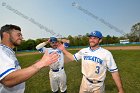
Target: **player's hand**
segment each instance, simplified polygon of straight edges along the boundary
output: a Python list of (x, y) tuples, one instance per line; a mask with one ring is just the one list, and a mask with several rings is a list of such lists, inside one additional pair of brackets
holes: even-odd
[(55, 52), (54, 52), (50, 54), (48, 54), (47, 50), (40, 61), (42, 64), (42, 65), (47, 66), (53, 63), (58, 61), (59, 55)]
[(70, 43), (70, 40), (64, 39), (60, 40), (64, 43)]
[(47, 42), (50, 42), (50, 40), (49, 38)]
[(65, 39), (60, 40), (64, 43), (68, 41)]
[(45, 41), (46, 44), (50, 43), (50, 39), (46, 40), (48, 41)]
[(65, 51), (65, 47), (64, 44), (60, 43), (59, 43), (57, 48), (63, 51), (64, 49)]

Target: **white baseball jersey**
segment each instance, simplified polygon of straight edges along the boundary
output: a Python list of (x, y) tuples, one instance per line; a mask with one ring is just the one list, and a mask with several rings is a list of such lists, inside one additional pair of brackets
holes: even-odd
[[(21, 69), (21, 68), (17, 59), (15, 55), (15, 52), (10, 48), (2, 44), (0, 44), (0, 54), (1, 52), (0, 59), (0, 80), (1, 80), (10, 73), (19, 69)], [(25, 83), (22, 83), (10, 88), (6, 87), (2, 84), (0, 82), (0, 93), (24, 93), (25, 87)]]
[(41, 53), (45, 53), (45, 51), (48, 51), (49, 54), (53, 52), (57, 52), (60, 56), (57, 62), (53, 63), (54, 64), (49, 65), (52, 70), (54, 70), (61, 69), (64, 65), (64, 56), (62, 51), (58, 49), (48, 48), (42, 47), (44, 48), (40, 48), (39, 50)]
[(97, 81), (104, 81), (106, 76), (106, 71), (108, 68), (108, 71), (113, 72), (118, 71), (116, 64), (111, 53), (107, 50), (103, 48), (99, 47), (98, 49), (94, 50), (90, 49), (90, 47), (86, 48), (85, 48), (79, 51), (78, 53), (74, 54), (75, 61), (76, 60), (82, 59), (82, 74), (88, 79), (92, 81), (94, 80)]
[(58, 49), (48, 48), (42, 47), (46, 45), (45, 43), (43, 43), (39, 44), (36, 48), (38, 50), (42, 53), (45, 53), (45, 51), (48, 51), (49, 54), (53, 52), (57, 52), (60, 56), (58, 59), (58, 61), (48, 66), (50, 66), (49, 78), (50, 76), (50, 83), (52, 91), (54, 92), (58, 91), (59, 88), (57, 87), (60, 87), (60, 91), (63, 92), (67, 89), (66, 80), (66, 75), (64, 69), (64, 56), (62, 51)]

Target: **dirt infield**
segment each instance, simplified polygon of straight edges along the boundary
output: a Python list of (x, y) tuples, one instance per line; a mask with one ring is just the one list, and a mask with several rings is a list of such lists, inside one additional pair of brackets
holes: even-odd
[[(111, 46), (107, 47), (108, 46), (102, 48), (104, 48), (110, 50), (140, 50), (140, 46), (113, 46), (109, 47)], [(39, 52), (31, 52), (31, 53), (17, 54), (15, 55), (20, 56), (30, 55), (39, 54)], [(82, 48), (75, 48), (73, 49), (68, 49), (71, 50), (80, 50)]]
[[(104, 46), (106, 47), (102, 47), (108, 50), (140, 50), (140, 46)], [(71, 50), (80, 50), (82, 48), (74, 48), (72, 49), (68, 49)]]
[(16, 54), (16, 56), (23, 56), (30, 55), (39, 54), (39, 52), (30, 52), (32, 53), (28, 53), (20, 54)]
[(114, 46), (116, 47), (112, 46), (114, 47), (104, 47), (105, 49), (112, 50), (140, 50), (140, 46)]

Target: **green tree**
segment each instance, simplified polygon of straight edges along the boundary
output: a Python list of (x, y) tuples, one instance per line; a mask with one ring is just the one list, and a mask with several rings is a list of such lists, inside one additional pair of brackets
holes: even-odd
[(73, 46), (74, 44), (74, 39), (70, 34), (68, 37), (68, 40), (70, 40), (70, 46)]
[(36, 45), (35, 40), (30, 39), (26, 41), (27, 46), (27, 50), (35, 50)]
[(131, 39), (133, 37), (136, 42), (139, 41), (140, 43), (140, 23), (137, 23), (133, 25), (131, 29), (131, 34), (130, 32)]
[(28, 46), (25, 40), (23, 40), (20, 46), (16, 47), (14, 50), (16, 51), (27, 50)]
[(72, 46), (79, 46), (79, 40), (78, 36), (75, 36), (74, 39), (74, 45)]
[(81, 46), (87, 46), (89, 41), (88, 42), (88, 37), (86, 36), (82, 36), (81, 41)]

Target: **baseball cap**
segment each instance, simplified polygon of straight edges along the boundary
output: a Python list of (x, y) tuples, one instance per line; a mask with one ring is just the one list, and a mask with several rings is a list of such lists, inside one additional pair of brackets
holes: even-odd
[(50, 37), (50, 42), (57, 42), (57, 38), (55, 37)]
[(101, 39), (103, 37), (101, 32), (99, 31), (94, 31), (90, 33), (89, 36), (90, 37), (97, 37)]

